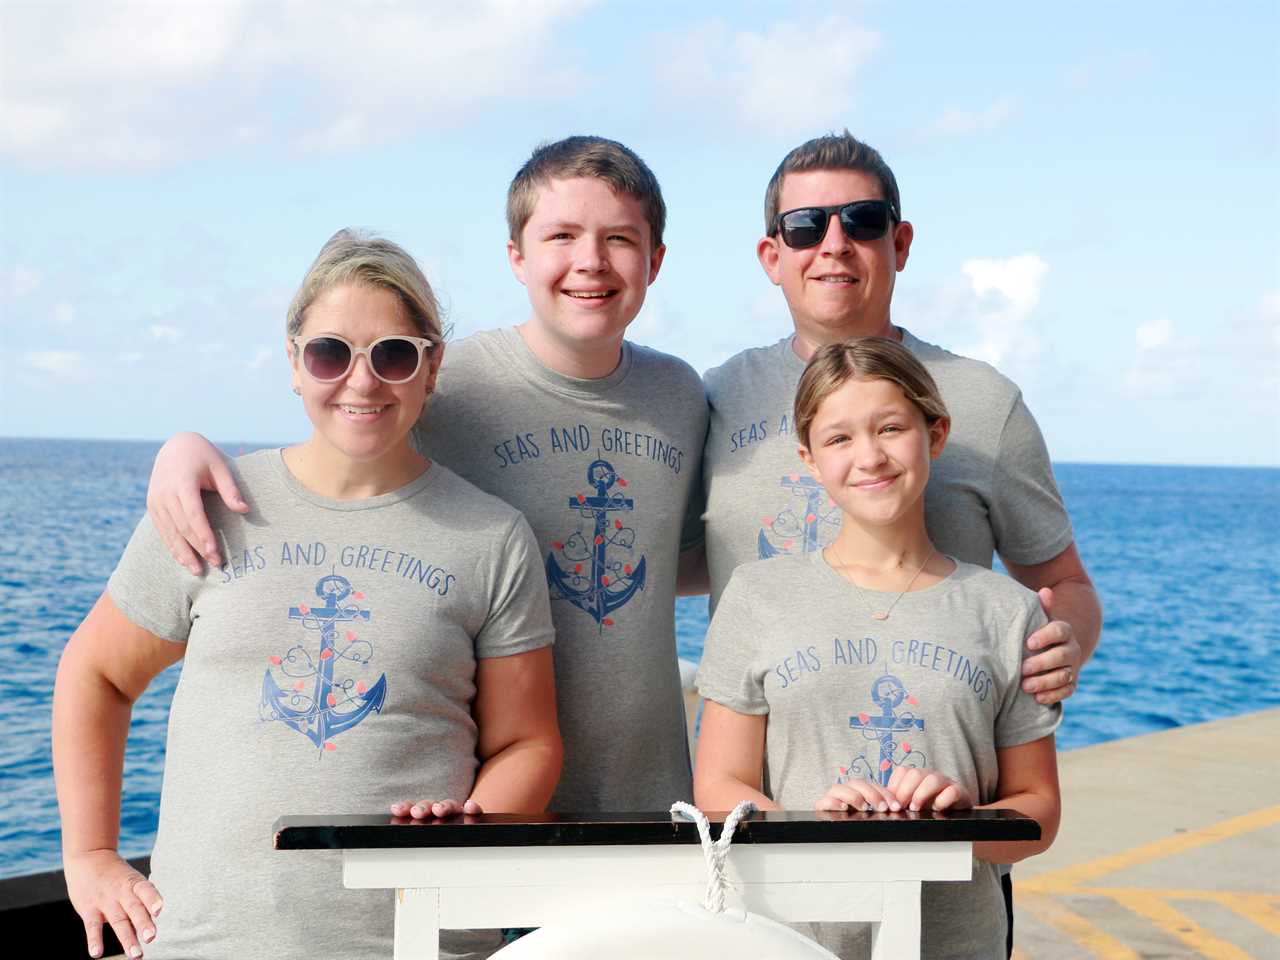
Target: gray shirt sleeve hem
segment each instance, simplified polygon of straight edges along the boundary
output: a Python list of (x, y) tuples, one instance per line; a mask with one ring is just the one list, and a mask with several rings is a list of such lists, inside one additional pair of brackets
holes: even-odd
[(174, 630), (164, 627), (143, 613), (136, 607), (120, 596), (119, 591), (113, 577), (108, 584), (107, 592), (111, 600), (124, 616), (131, 622), (159, 638), (171, 642), (185, 645), (189, 636), (185, 634), (178, 635)]

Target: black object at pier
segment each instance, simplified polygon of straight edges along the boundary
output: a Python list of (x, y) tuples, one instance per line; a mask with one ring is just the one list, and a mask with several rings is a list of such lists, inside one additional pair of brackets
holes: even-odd
[[(278, 850), (460, 847), (577, 846), (595, 845), (700, 843), (695, 822), (667, 813), (559, 813), (538, 815), (487, 814), (418, 821), (384, 815), (325, 816), (282, 816), (274, 826), (274, 844)], [(937, 813), (821, 813), (790, 811), (754, 812), (740, 821), (733, 844), (1010, 841), (1040, 839), (1039, 823), (1014, 811), (985, 809)], [(726, 813), (709, 813), (713, 840), (719, 836)]]

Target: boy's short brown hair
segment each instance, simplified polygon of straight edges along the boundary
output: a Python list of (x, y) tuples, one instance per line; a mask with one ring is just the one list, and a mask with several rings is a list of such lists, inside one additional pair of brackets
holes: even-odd
[(896, 384), (907, 399), (919, 409), (929, 426), (941, 419), (949, 419), (949, 414), (934, 380), (928, 371), (908, 349), (897, 341), (880, 337), (861, 337), (823, 347), (814, 354), (801, 376), (794, 404), (794, 423), (796, 433), (804, 447), (810, 446), (810, 429), (821, 403), (849, 380), (880, 379)]
[(531, 217), (536, 203), (538, 188), (550, 180), (589, 177), (604, 181), (614, 192), (628, 195), (640, 202), (651, 231), (652, 246), (655, 250), (662, 245), (666, 218), (666, 209), (659, 184), (653, 173), (638, 155), (621, 143), (597, 136), (573, 136), (539, 145), (513, 179), (508, 191), (506, 211), (510, 240), (519, 248), (523, 230)]
[(833, 133), (812, 139), (795, 148), (786, 155), (772, 176), (766, 190), (764, 209), (766, 235), (773, 235), (778, 215), (782, 184), (786, 174), (818, 170), (851, 170), (865, 172), (875, 177), (880, 185), (883, 199), (888, 202), (894, 222), (901, 222), (901, 208), (899, 190), (893, 172), (877, 150), (856, 138), (846, 129), (840, 134)]

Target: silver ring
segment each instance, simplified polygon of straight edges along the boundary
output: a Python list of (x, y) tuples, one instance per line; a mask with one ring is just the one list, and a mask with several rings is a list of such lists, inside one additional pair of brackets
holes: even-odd
[(1067, 677), (1066, 681), (1067, 685), (1071, 685), (1074, 681), (1074, 670), (1069, 666), (1066, 668), (1067, 672)]

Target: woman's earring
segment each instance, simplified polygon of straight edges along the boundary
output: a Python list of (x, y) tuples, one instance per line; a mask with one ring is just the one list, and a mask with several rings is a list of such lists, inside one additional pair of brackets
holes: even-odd
[(292, 392), (296, 395), (301, 397), (301, 391), (299, 386), (295, 385), (292, 388)]

